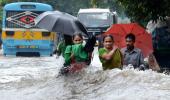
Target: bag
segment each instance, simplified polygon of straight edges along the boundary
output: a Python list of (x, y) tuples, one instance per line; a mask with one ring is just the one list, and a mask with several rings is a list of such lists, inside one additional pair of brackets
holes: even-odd
[(86, 62), (88, 66), (89, 64), (90, 66), (92, 55), (92, 53), (94, 49), (94, 47), (96, 43), (96, 38), (93, 34), (91, 37), (90, 36), (86, 43), (84, 47), (84, 49), (88, 54), (88, 58)]
[(86, 43), (84, 47), (84, 50), (89, 53), (93, 52), (96, 41), (96, 37), (93, 35), (90, 37), (89, 38)]

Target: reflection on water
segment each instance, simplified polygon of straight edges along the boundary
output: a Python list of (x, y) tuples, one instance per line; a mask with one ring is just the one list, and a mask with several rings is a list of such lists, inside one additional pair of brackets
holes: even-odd
[(67, 76), (58, 76), (58, 70), (62, 67), (63, 61), (62, 57), (57, 58), (57, 61), (55, 57), (28, 58), (24, 57), (0, 57), (0, 96), (1, 100), (170, 100), (170, 76), (161, 73), (157, 73), (150, 70), (144, 71), (139, 71), (132, 69), (126, 69), (122, 70), (116, 69), (104, 71), (101, 70), (101, 64), (97, 62), (98, 60), (95, 53), (95, 57), (93, 59), (92, 65), (78, 73)]

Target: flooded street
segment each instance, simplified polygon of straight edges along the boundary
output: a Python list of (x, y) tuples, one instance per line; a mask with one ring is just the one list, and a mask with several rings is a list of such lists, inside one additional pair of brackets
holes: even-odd
[(95, 50), (93, 60), (91, 65), (79, 73), (73, 74), (69, 76), (58, 76), (58, 72), (64, 62), (62, 57), (56, 58), (55, 56), (51, 57), (10, 57), (6, 57), (0, 56), (0, 99), (3, 100), (170, 100), (170, 76), (159, 73), (154, 72), (150, 70), (144, 71), (139, 71), (131, 69), (127, 69), (123, 70), (115, 69), (106, 71), (102, 71), (101, 65), (97, 56), (97, 50)]
[[(170, 12), (170, 0), (97, 0), (1, 0), (0, 3), (0, 82), (0, 100), (170, 100)], [(89, 64), (92, 50), (92, 60), (90, 65), (84, 68), (85, 64)], [(61, 69), (63, 65), (67, 66), (73, 64), (69, 69), (65, 68)], [(65, 75), (61, 75), (62, 72), (73, 72)], [(57, 54), (64, 55), (65, 59), (61, 56), (57, 56)], [(101, 62), (98, 58), (100, 52)], [(104, 69), (113, 69), (111, 70), (102, 70)], [(26, 56), (28, 57), (22, 57), (19, 55)]]

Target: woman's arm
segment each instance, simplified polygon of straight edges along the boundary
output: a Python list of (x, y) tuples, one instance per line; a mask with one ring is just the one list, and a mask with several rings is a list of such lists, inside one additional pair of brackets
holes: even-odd
[(101, 55), (102, 58), (106, 60), (110, 60), (112, 57), (114, 53), (118, 47), (114, 46), (112, 50), (108, 53), (106, 53), (106, 52)]

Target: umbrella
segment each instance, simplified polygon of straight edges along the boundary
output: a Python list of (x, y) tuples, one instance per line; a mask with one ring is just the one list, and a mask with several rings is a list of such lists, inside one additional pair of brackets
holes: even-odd
[(46, 30), (54, 32), (58, 32), (68, 35), (72, 35), (77, 32), (81, 32), (85, 34), (86, 35), (88, 35), (86, 29), (82, 23), (75, 17), (67, 13), (62, 12), (58, 11), (47, 11), (41, 14), (36, 18), (35, 18), (34, 22), (35, 20), (35, 26), (39, 27), (40, 28), (46, 29)]
[(128, 24), (115, 24), (110, 27), (105, 33), (105, 34), (109, 34), (113, 35), (115, 41), (115, 45), (116, 45), (120, 48), (122, 48), (126, 46), (125, 36), (129, 33), (133, 33), (136, 37), (135, 47), (140, 48), (142, 51), (144, 55), (144, 57), (145, 57), (152, 53), (153, 51), (152, 38), (151, 34), (147, 33), (147, 31), (142, 27), (136, 23), (130, 23)]

